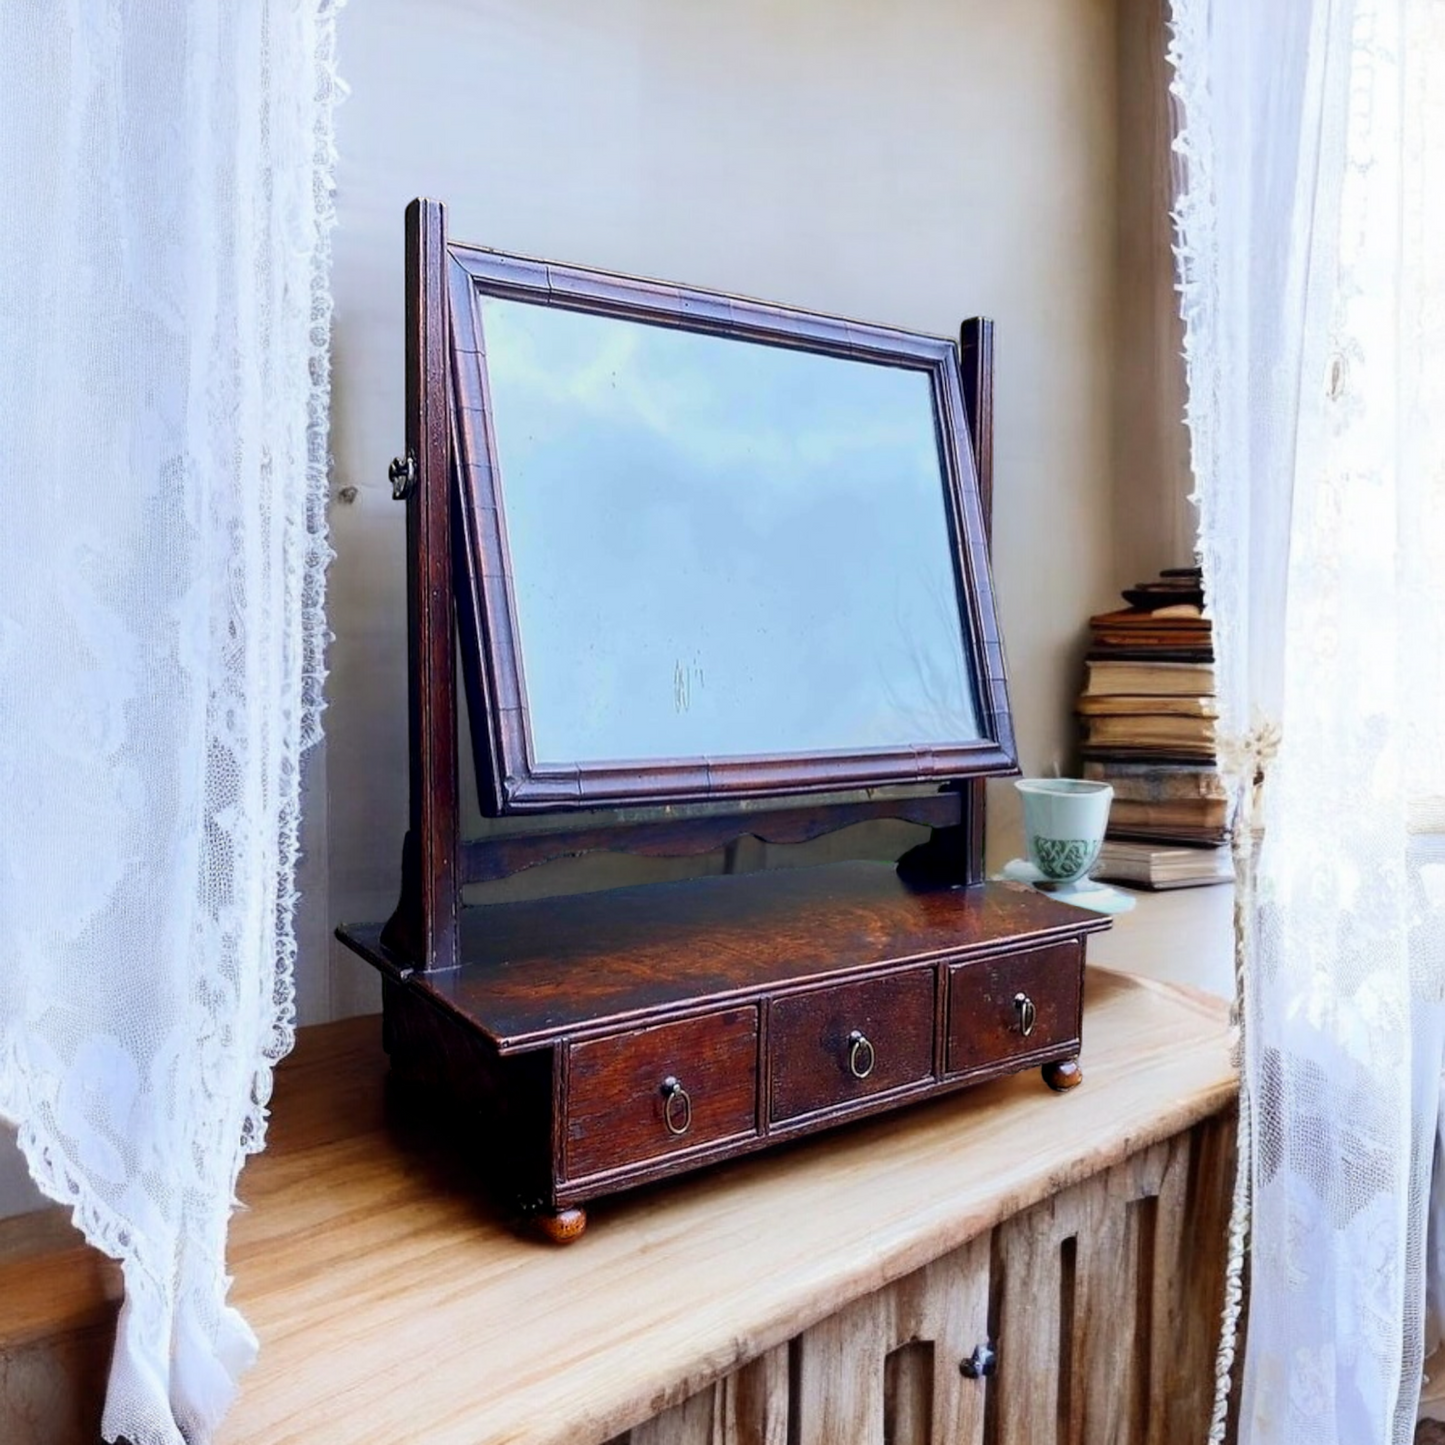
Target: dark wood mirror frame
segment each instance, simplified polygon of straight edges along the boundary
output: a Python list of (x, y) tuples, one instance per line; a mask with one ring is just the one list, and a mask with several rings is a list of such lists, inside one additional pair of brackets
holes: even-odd
[[(459, 390), (453, 383), (452, 284), (470, 311), (475, 283), (453, 256), (493, 254), (448, 242), (443, 204), (416, 199), (406, 210), (406, 454), (391, 471), (395, 495), (406, 503), (410, 819), (403, 847), (401, 898), (385, 930), (388, 944), (417, 971), (456, 966), (460, 890), (558, 859), (603, 849), (664, 858), (704, 854), (748, 836), (773, 844), (797, 844), (855, 824), (893, 819), (931, 828), (931, 837), (900, 860), (900, 873), (924, 885), (976, 885), (984, 878), (984, 783), (982, 777), (922, 786), (909, 796), (863, 795), (746, 812), (743, 797), (736, 812), (466, 839), (462, 835), (459, 804), (457, 618), (472, 606), (460, 480), (454, 461), (460, 450)], [(954, 439), (972, 485), (960, 488), (978, 508), (971, 563), (987, 593), (978, 594), (981, 633), (985, 594), (990, 627), (989, 668), (1002, 673), (1004, 655), (993, 626), (991, 577), (986, 556), (992, 500), (994, 324), (983, 317), (963, 322), (958, 352), (959, 407), (947, 413), (966, 427), (966, 440)], [(1003, 737), (1011, 754), (1014, 735), (1004, 693)], [(482, 420), (473, 406), (473, 427)]]
[[(585, 1223), (585, 1201), (1031, 1066), (1057, 1091), (1078, 1085), (1085, 940), (1108, 922), (1013, 883), (983, 881), (983, 770), (1012, 770), (1012, 740), (984, 559), (990, 494), (993, 329), (985, 320), (964, 324), (959, 371), (947, 343), (928, 343), (926, 365), (938, 368), (958, 459), (959, 565), (978, 585), (970, 607), (998, 747), (970, 752), (976, 775), (909, 767), (910, 788), (836, 793), (859, 776), (842, 767), (821, 778), (805, 772), (817, 759), (786, 760), (779, 777), (740, 775), (702, 793), (705, 804), (663, 808), (650, 818), (581, 819), (467, 840), (459, 822), (457, 617), (478, 604), (470, 583), (503, 575), (474, 567), (460, 456), (476, 456), (484, 413), (458, 382), (449, 311), (476, 294), (464, 257), (491, 270), (503, 265), (493, 254), (447, 245), (443, 207), (417, 200), (407, 210), (407, 456), (393, 464), (394, 491), (407, 505), (410, 762), (410, 811), (399, 904), (388, 924), (341, 925), (337, 936), (383, 975), (383, 1037), (398, 1084), (424, 1095), (423, 1109), (447, 1121), (505, 1198), (559, 1242), (577, 1237)], [(704, 854), (749, 835), (770, 843), (795, 843), (874, 819), (903, 819), (933, 830), (897, 863), (844, 863), (710, 876), (567, 897), (461, 907), (462, 888), (596, 849), (668, 857)], [(894, 334), (829, 322), (833, 347), (896, 345)], [(592, 273), (542, 266), (548, 286), (584, 287)], [(827, 786), (831, 795), (765, 805), (750, 798)], [(779, 328), (790, 313), (759, 308), (759, 324)], [(678, 301), (703, 295), (664, 287)]]
[[(953, 341), (818, 315), (714, 293), (509, 255), (449, 242), (445, 246), (450, 323), (450, 370), (455, 403), (455, 463), (461, 539), (456, 551), (462, 654), (482, 810), (487, 814), (776, 796), (1015, 773), (1017, 762), (989, 565), (986, 525), (966, 413), (959, 350)], [(978, 740), (840, 752), (740, 757), (659, 758), (613, 763), (538, 764), (534, 756), (507, 533), (504, 477), (498, 456), (481, 309), (482, 297), (497, 297), (923, 372), (930, 380), (954, 576), (981, 735)], [(440, 390), (446, 378), (433, 373), (427, 384)]]

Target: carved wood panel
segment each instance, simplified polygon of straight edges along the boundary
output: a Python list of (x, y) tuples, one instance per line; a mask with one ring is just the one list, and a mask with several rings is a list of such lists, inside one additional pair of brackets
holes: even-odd
[(983, 1236), (889, 1287), (862, 1299), (803, 1334), (795, 1343), (797, 1391), (792, 1403), (797, 1419), (797, 1445), (836, 1445), (844, 1440), (862, 1445), (982, 1445), (986, 1381), (964, 1379), (959, 1367), (988, 1338), (989, 1240)]
[(775, 1348), (714, 1385), (622, 1437), (615, 1445), (789, 1445), (790, 1347), (786, 1345)]
[[(862, 1297), (793, 1339), (621, 1437), (611, 1445), (1164, 1445), (1205, 1437), (1212, 1398), (1234, 1146), (1234, 1117), (1227, 1113), (1139, 1153), (1093, 1178), (1071, 1187), (882, 1290)], [(998, 1352), (993, 1375), (967, 1378), (960, 1367), (982, 1343)]]

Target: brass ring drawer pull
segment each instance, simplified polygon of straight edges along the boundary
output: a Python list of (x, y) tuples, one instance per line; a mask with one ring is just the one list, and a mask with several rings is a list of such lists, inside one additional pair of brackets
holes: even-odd
[(848, 1036), (849, 1049), (848, 1056), (848, 1065), (850, 1073), (857, 1079), (866, 1079), (873, 1071), (876, 1061), (874, 1046), (860, 1030), (852, 1030)]
[(1021, 1034), (1026, 1037), (1030, 1035), (1035, 1025), (1036, 1019), (1036, 1006), (1030, 997), (1024, 992), (1020, 992), (1015, 995), (1013, 1002), (1018, 1016), (1018, 1027)]
[(661, 1089), (664, 1099), (663, 1119), (669, 1132), (675, 1136), (682, 1136), (687, 1132), (692, 1121), (692, 1106), (690, 1096), (676, 1076), (669, 1076), (662, 1081)]

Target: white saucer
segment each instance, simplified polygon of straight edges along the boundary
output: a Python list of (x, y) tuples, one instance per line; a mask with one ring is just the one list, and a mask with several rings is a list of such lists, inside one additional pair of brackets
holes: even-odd
[(1137, 900), (1133, 895), (1087, 877), (1071, 884), (1050, 883), (1043, 873), (1031, 863), (1023, 859), (1013, 859), (1005, 865), (998, 877), (1004, 880), (1029, 884), (1045, 895), (1073, 905), (1103, 914), (1113, 915), (1127, 913), (1135, 908)]

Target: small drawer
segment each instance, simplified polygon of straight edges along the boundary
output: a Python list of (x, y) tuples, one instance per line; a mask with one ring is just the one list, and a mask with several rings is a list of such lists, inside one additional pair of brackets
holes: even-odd
[(770, 1119), (782, 1121), (928, 1080), (933, 1075), (934, 970), (926, 968), (857, 983), (832, 986), (775, 999), (769, 1013)]
[(565, 1177), (572, 1180), (756, 1131), (758, 1013), (755, 1005), (719, 1013), (572, 1045), (568, 1051)]
[(965, 1073), (1027, 1054), (1076, 1041), (1080, 1036), (1083, 948), (1080, 939), (1042, 947), (1007, 956), (958, 965), (950, 969), (948, 995), (947, 1071), (951, 1075)]

